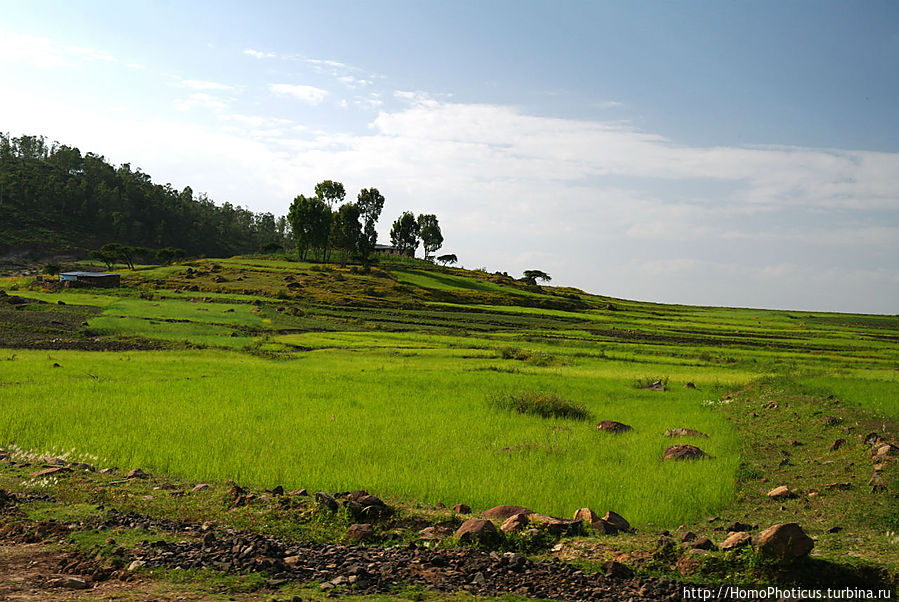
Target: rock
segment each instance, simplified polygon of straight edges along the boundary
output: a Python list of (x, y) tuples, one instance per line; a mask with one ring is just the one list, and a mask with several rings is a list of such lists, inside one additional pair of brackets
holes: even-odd
[(697, 389), (696, 385), (693, 382), (689, 381), (686, 384), (685, 382), (684, 388), (691, 389)]
[(695, 549), (707, 550), (711, 550), (715, 547), (713, 542), (708, 538), (703, 536), (698, 538), (693, 542), (691, 547)]
[(609, 560), (602, 564), (602, 569), (607, 576), (615, 578), (628, 579), (634, 576), (634, 572), (629, 567), (614, 560)]
[(519, 513), (510, 517), (504, 521), (500, 527), (500, 530), (505, 533), (514, 533), (522, 530), (529, 524), (530, 520), (527, 515), (523, 513)]
[(149, 474), (146, 473), (139, 468), (135, 468), (127, 473), (126, 478), (132, 478), (145, 479), (149, 477)]
[(612, 511), (607, 511), (606, 515), (601, 519), (614, 526), (617, 530), (626, 532), (632, 530), (629, 522), (620, 515)]
[(348, 540), (366, 541), (372, 539), (374, 535), (374, 531), (372, 525), (367, 523), (362, 523), (360, 524), (354, 524), (349, 527), (346, 536)]
[(840, 438), (834, 441), (830, 446), (828, 451), (836, 451), (840, 449), (846, 442), (846, 439)]
[(694, 460), (706, 457), (706, 453), (696, 446), (683, 444), (670, 445), (663, 453), (663, 460)]
[(693, 429), (681, 428), (676, 428), (674, 429), (669, 429), (665, 431), (665, 436), (671, 437), (682, 436), (695, 436), (699, 437), (708, 438), (708, 435), (702, 432)]
[(795, 498), (797, 495), (786, 486), (779, 486), (767, 492), (767, 497), (770, 499), (788, 499)]
[(586, 508), (581, 508), (576, 511), (573, 518), (577, 520), (583, 521), (584, 523), (591, 524), (600, 519), (599, 515), (595, 513), (592, 509), (584, 507)]
[(133, 572), (139, 569), (144, 566), (145, 566), (145, 562), (141, 560), (134, 560), (128, 565), (127, 570), (129, 572)]
[(726, 539), (719, 546), (721, 550), (727, 550), (734, 549), (746, 546), (751, 543), (751, 535), (745, 531), (731, 532)]
[(328, 494), (320, 491), (315, 493), (314, 496), (318, 505), (319, 509), (334, 513), (338, 510), (339, 506), (336, 500)]
[(54, 466), (54, 467), (43, 469), (35, 472), (31, 474), (31, 477), (41, 477), (70, 471), (67, 467), (58, 466)]
[(575, 533), (581, 529), (582, 522), (578, 520), (563, 519), (537, 513), (533, 513), (527, 517), (531, 522), (543, 527), (550, 533), (557, 536)]
[(68, 589), (89, 589), (91, 585), (90, 581), (80, 577), (66, 576), (64, 577), (50, 580), (47, 584), (51, 587), (58, 587)]
[(616, 535), (619, 530), (611, 523), (603, 519), (599, 519), (593, 522), (592, 526), (594, 530), (602, 534), (611, 535)]
[(527, 515), (535, 513), (533, 511), (525, 507), (510, 505), (501, 505), (488, 509), (482, 513), (482, 517), (485, 518), (499, 520), (504, 520), (516, 514), (523, 513)]
[(198, 492), (204, 491), (210, 489), (211, 486), (209, 484), (201, 483), (192, 488), (192, 491), (197, 492)]
[(288, 556), (283, 559), (284, 564), (290, 567), (294, 567), (298, 565), (302, 560), (301, 556), (297, 555), (291, 555), (293, 556)]
[(833, 483), (829, 483), (824, 486), (825, 490), (847, 490), (852, 488), (852, 482), (835, 482)]
[(875, 448), (874, 456), (878, 458), (882, 458), (899, 455), (899, 448), (891, 444), (887, 443)]
[(632, 430), (632, 427), (621, 422), (610, 420), (603, 420), (598, 423), (596, 428), (600, 431), (614, 433), (620, 433)]
[(680, 538), (681, 542), (690, 542), (696, 539), (697, 536), (694, 532), (690, 531), (686, 531), (686, 532), (682, 534)]
[(771, 526), (760, 533), (756, 541), (759, 552), (763, 555), (783, 561), (788, 561), (806, 556), (814, 546), (814, 542), (802, 529), (798, 523), (785, 523)]
[(104, 468), (99, 471), (102, 474), (113, 474), (115, 473), (115, 469), (113, 468)]
[(471, 514), (471, 509), (468, 505), (459, 503), (453, 506), (452, 511), (458, 514)]
[(466, 521), (456, 530), (455, 535), (461, 543), (477, 543), (483, 546), (490, 547), (499, 543), (501, 536), (492, 522), (486, 519), (470, 519)]

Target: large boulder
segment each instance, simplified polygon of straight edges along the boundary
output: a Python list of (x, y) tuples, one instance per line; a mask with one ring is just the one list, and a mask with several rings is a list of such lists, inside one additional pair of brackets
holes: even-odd
[(631, 530), (631, 527), (628, 521), (620, 515), (612, 511), (607, 511), (606, 515), (601, 519), (612, 525), (619, 531), (627, 532)]
[(758, 535), (756, 542), (759, 554), (786, 562), (808, 555), (814, 546), (814, 542), (797, 523), (787, 523), (774, 525), (763, 531)]
[(523, 530), (528, 525), (530, 521), (527, 514), (520, 513), (512, 516), (505, 520), (500, 527), (500, 530), (505, 533), (514, 533)]
[(697, 447), (692, 445), (682, 444), (677, 444), (667, 447), (663, 454), (663, 460), (696, 460), (707, 456), (707, 454)]
[(533, 514), (533, 510), (521, 506), (509, 505), (501, 505), (488, 509), (482, 513), (483, 518), (498, 520), (504, 520), (514, 515), (522, 513), (526, 515)]
[(456, 530), (455, 535), (461, 543), (475, 543), (485, 547), (492, 547), (500, 542), (501, 536), (492, 522), (486, 519), (470, 519), (466, 521)]

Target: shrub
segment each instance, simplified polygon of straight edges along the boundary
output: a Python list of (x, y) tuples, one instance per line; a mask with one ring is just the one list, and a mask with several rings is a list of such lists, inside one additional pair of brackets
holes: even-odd
[(60, 264), (49, 263), (43, 266), (43, 274), (52, 275), (57, 275), (61, 270)]
[(537, 415), (543, 418), (565, 418), (579, 420), (587, 420), (592, 419), (592, 415), (584, 404), (566, 400), (553, 393), (537, 392), (526, 392), (515, 394), (508, 394), (494, 397), (489, 400), (491, 405), (498, 408), (523, 414)]
[(547, 353), (536, 351), (523, 350), (517, 347), (503, 347), (498, 350), (498, 356), (502, 359), (508, 359), (520, 361), (540, 367), (564, 365), (564, 362)]

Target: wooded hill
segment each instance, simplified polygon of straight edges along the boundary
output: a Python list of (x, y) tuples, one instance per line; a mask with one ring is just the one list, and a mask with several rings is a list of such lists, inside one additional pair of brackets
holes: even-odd
[(155, 184), (149, 175), (127, 163), (115, 168), (103, 156), (56, 143), (48, 144), (43, 136), (12, 137), (0, 133), (0, 253), (21, 250), (44, 254), (69, 253), (80, 255), (111, 242), (154, 249), (170, 247), (182, 249), (190, 256), (225, 256), (255, 252), (272, 243), (288, 246), (288, 226), (285, 217), (276, 218), (270, 213), (255, 213), (229, 203), (217, 205), (204, 194), (195, 195), (190, 186), (178, 191), (169, 184)]

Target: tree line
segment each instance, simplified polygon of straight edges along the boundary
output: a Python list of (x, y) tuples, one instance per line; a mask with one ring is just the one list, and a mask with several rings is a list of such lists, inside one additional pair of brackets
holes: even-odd
[(55, 249), (90, 250), (111, 242), (130, 246), (172, 250), (176, 258), (180, 250), (190, 256), (228, 256), (290, 246), (292, 242), (288, 220), (269, 213), (256, 213), (226, 202), (218, 206), (204, 194), (195, 195), (190, 186), (178, 191), (169, 184), (155, 184), (147, 174), (127, 163), (115, 168), (102, 156), (57, 143), (49, 144), (43, 136), (12, 137), (0, 133), (0, 249), (39, 241)]
[[(326, 261), (337, 260), (344, 265), (351, 260), (360, 262), (364, 266), (370, 265), (377, 246), (377, 234), (376, 227), (386, 199), (376, 188), (364, 188), (358, 194), (355, 202), (345, 202), (346, 190), (341, 182), (325, 180), (316, 184), (313, 195), (297, 195), (289, 208), (288, 218), (297, 252), (300, 260), (315, 259)], [(412, 257), (421, 242), (426, 259), (431, 259), (431, 254), (442, 246), (443, 238), (436, 214), (422, 214), (417, 217), (411, 212), (406, 211), (392, 224), (391, 235), (392, 252)]]

